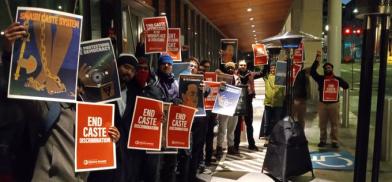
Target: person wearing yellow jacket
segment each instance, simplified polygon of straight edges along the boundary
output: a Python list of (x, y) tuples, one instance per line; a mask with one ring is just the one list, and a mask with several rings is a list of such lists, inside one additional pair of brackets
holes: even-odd
[(263, 133), (265, 137), (269, 136), (275, 124), (281, 119), (282, 119), (283, 113), (283, 108), (285, 96), (285, 87), (275, 85), (275, 79), (276, 67), (273, 63), (269, 67), (269, 73), (264, 77), (265, 85), (265, 99), (264, 101), (265, 109), (263, 117), (263, 124), (261, 129), (261, 133)]

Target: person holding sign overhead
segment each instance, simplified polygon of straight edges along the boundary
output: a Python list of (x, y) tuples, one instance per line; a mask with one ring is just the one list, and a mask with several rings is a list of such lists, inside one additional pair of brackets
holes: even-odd
[(330, 135), (333, 148), (338, 148), (338, 135), (339, 113), (339, 87), (341, 87), (348, 90), (349, 84), (341, 78), (333, 74), (333, 65), (330, 63), (325, 63), (323, 67), (324, 71), (324, 75), (317, 74), (317, 67), (319, 66), (321, 57), (321, 52), (317, 51), (316, 59), (315, 60), (311, 67), (311, 73), (312, 78), (316, 81), (318, 85), (319, 95), (319, 107), (318, 111), (319, 115), (320, 137), (320, 142), (317, 147), (324, 147), (327, 143), (327, 125), (329, 121), (331, 125), (331, 130)]

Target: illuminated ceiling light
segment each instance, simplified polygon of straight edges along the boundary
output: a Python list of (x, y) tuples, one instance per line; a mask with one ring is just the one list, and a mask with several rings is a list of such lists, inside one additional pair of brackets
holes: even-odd
[(253, 30), (253, 34), (254, 33), (257, 31)]
[(322, 36), (323, 35), (326, 33), (322, 32)]
[(357, 8), (356, 7), (353, 11), (354, 14), (357, 14), (359, 12)]
[(256, 27), (254, 26), (256, 25), (251, 25), (252, 28)]
[(58, 7), (59, 10), (62, 10), (62, 6), (60, 4)]
[(167, 14), (165, 12), (161, 12), (160, 15), (165, 16)]
[(251, 12), (252, 10), (252, 8), (248, 8), (247, 11), (247, 12)]
[(255, 33), (253, 36), (256, 37)]
[(194, 35), (198, 35), (197, 31), (196, 33), (195, 31)]
[(4, 31), (1, 31), (1, 34), (2, 36), (6, 34), (5, 33)]
[(325, 31), (328, 31), (329, 29), (329, 25), (326, 25), (325, 27)]
[(248, 19), (251, 21), (253, 21), (255, 19), (252, 17)]

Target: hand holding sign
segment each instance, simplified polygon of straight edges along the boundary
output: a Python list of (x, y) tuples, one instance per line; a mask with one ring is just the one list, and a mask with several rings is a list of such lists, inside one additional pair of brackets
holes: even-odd
[(115, 126), (113, 126), (109, 128), (108, 133), (110, 137), (114, 143), (117, 143), (120, 138), (120, 136), (121, 136), (119, 131), (118, 130)]

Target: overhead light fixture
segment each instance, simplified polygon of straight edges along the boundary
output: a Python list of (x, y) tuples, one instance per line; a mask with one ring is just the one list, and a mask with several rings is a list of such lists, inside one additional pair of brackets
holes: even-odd
[(160, 15), (165, 16), (167, 14), (165, 12), (161, 12)]
[(354, 14), (357, 14), (359, 12), (357, 8), (356, 7), (353, 11)]
[(252, 28), (256, 27), (254, 26), (256, 25), (251, 25)]
[(59, 10), (62, 10), (62, 6), (60, 4), (58, 7)]
[(322, 36), (323, 35), (326, 33), (322, 32)]
[(329, 25), (326, 25), (325, 27), (325, 31), (328, 31), (329, 29)]
[(254, 33), (257, 31), (253, 30)]
[(1, 31), (1, 34), (2, 36), (6, 34), (5, 33), (4, 31)]
[(252, 17), (248, 19), (251, 21), (253, 21), (255, 19)]
[(195, 31), (194, 35), (198, 35), (197, 31), (196, 33)]
[(247, 12), (251, 12), (252, 10), (252, 8), (248, 8), (247, 11)]
[(256, 37), (255, 33), (254, 36), (255, 37)]

